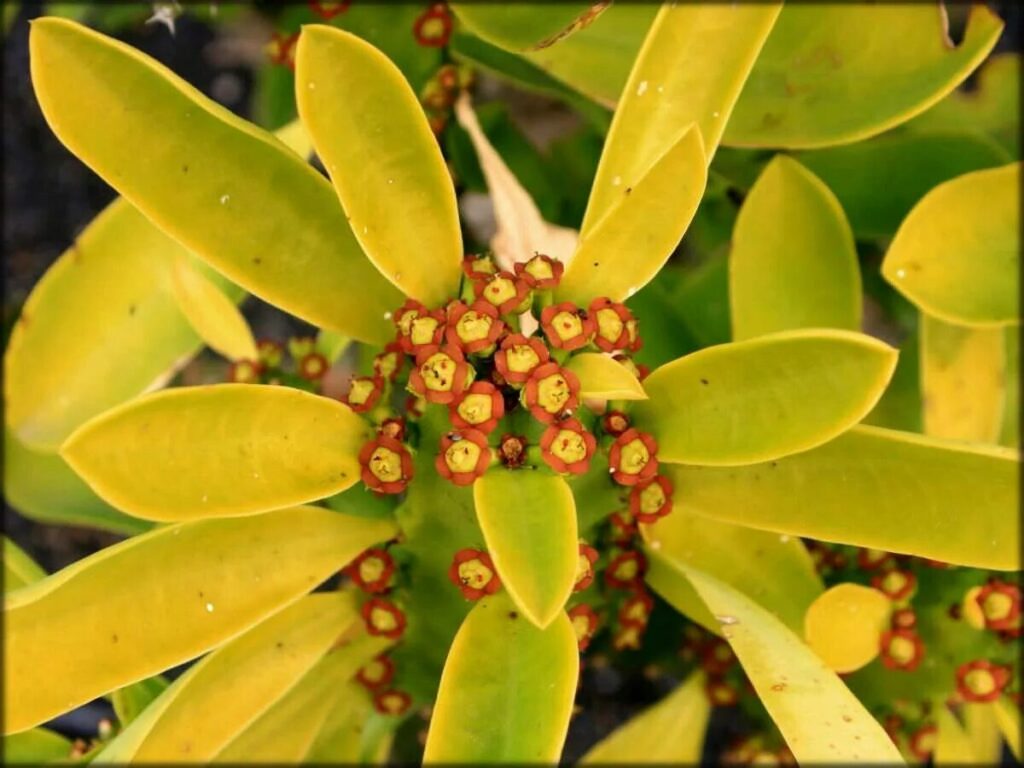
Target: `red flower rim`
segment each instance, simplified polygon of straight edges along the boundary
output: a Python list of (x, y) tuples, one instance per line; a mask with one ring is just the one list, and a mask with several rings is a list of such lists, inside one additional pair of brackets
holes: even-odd
[(1020, 626), (1021, 612), (1021, 591), (1018, 586), (1010, 583), (998, 581), (991, 581), (980, 589), (974, 598), (983, 615), (986, 628), (994, 630), (1014, 630)]
[(413, 310), (407, 311), (403, 316), (408, 319), (408, 323), (400, 326), (397, 342), (404, 353), (411, 355), (418, 355), (421, 350), (437, 345), (441, 345), (444, 339), (445, 325), (445, 313), (443, 309), (424, 310), (415, 309), (416, 315), (409, 316)]
[[(513, 273), (503, 270), (474, 282), (474, 289), (476, 297), (496, 307), (501, 315), (505, 315), (525, 310), (530, 297), (530, 287), (523, 281), (518, 279)], [(494, 287), (498, 280), (507, 281), (514, 295), (506, 296), (507, 291), (495, 292), (499, 290)]]
[(937, 726), (933, 724), (927, 724), (916, 730), (910, 737), (909, 748), (913, 755), (921, 760), (927, 760), (934, 751), (935, 743), (937, 736)]
[(621, 624), (633, 622), (646, 625), (655, 602), (646, 591), (639, 590), (627, 598), (620, 607), (618, 614), (618, 619)]
[[(340, 400), (357, 413), (364, 413), (373, 409), (381, 399), (385, 383), (384, 379), (378, 376), (365, 376), (351, 378), (348, 392)], [(361, 392), (366, 392), (365, 397), (361, 402), (353, 402), (353, 394), (358, 388)]]
[[(593, 320), (595, 328), (594, 337), (594, 343), (601, 350), (605, 352), (612, 352), (628, 349), (632, 343), (628, 325), (631, 321), (635, 329), (635, 318), (625, 304), (613, 301), (607, 297), (600, 297), (593, 300), (589, 306), (588, 313)], [(602, 318), (606, 317), (608, 321), (602, 325)]]
[(629, 649), (634, 650), (639, 650), (642, 643), (643, 636), (646, 630), (646, 625), (634, 622), (620, 622), (613, 637), (612, 645), (615, 650), (620, 651)]
[(260, 382), (264, 371), (264, 367), (259, 361), (246, 359), (240, 359), (231, 363), (228, 369), (227, 380), (234, 383), (255, 384)]
[[(925, 651), (923, 643), (920, 637), (916, 632), (906, 629), (894, 629), (883, 632), (880, 638), (880, 645), (882, 661), (886, 668), (907, 671), (911, 671), (917, 668), (924, 656)], [(893, 644), (900, 641), (903, 648), (908, 641), (911, 645), (912, 655), (908, 658), (902, 658), (893, 654)]]
[[(986, 659), (978, 659), (963, 664), (956, 670), (957, 691), (966, 702), (986, 702), (998, 700), (1010, 680), (1010, 672), (1008, 668), (994, 663)], [(977, 691), (977, 685), (970, 682), (978, 676), (973, 673), (981, 673), (988, 676), (991, 687), (988, 691)]]
[(313, 352), (302, 357), (299, 361), (297, 366), (299, 376), (304, 379), (311, 382), (316, 382), (323, 378), (329, 368), (329, 364), (325, 356), (319, 353)]
[(374, 697), (374, 706), (377, 712), (384, 715), (397, 716), (404, 714), (411, 707), (412, 700), (409, 694), (405, 692), (397, 690), (387, 690), (376, 693)]
[[(586, 649), (597, 630), (599, 625), (599, 618), (595, 611), (587, 604), (578, 604), (568, 611), (568, 616), (570, 620), (577, 637), (578, 647), (581, 652)], [(582, 632), (580, 626), (583, 623), (577, 619), (581, 619), (586, 621), (586, 625)]]
[(390, 684), (394, 676), (395, 670), (394, 662), (386, 654), (380, 654), (361, 668), (356, 675), (358, 681), (369, 690), (374, 691), (385, 687)]
[[(538, 367), (547, 363), (550, 359), (549, 351), (541, 339), (534, 337), (527, 337), (522, 334), (516, 333), (507, 336), (501, 343), (500, 347), (493, 356), (496, 369), (507, 383), (514, 386), (524, 384)], [(528, 347), (537, 358), (537, 362), (527, 370), (513, 371), (510, 367), (508, 357), (509, 352), (517, 347)]]
[(912, 630), (916, 627), (917, 621), (916, 615), (912, 609), (908, 608), (902, 608), (893, 612), (891, 619), (891, 624), (892, 628), (897, 629)]
[(269, 60), (273, 64), (285, 66), (293, 70), (295, 66), (295, 46), (298, 41), (299, 33), (286, 34), (281, 32), (274, 32), (266, 48)]
[[(560, 367), (556, 362), (552, 361), (536, 367), (526, 382), (522, 395), (523, 400), (527, 407), (536, 419), (546, 424), (551, 424), (578, 407), (579, 401), (579, 381), (575, 374)], [(561, 377), (565, 382), (568, 395), (556, 410), (551, 410), (539, 401), (542, 396), (541, 385), (545, 380), (556, 375)]]
[(581, 541), (579, 544), (579, 548), (576, 580), (572, 591), (577, 592), (581, 591), (589, 587), (593, 583), (595, 576), (595, 564), (598, 560), (599, 554), (596, 549)]
[[(634, 428), (630, 429), (618, 436), (611, 446), (609, 454), (609, 464), (613, 479), (619, 484), (629, 486), (638, 484), (655, 476), (658, 468), (657, 451), (657, 443), (653, 436), (641, 432)], [(637, 449), (630, 450), (630, 446), (636, 441), (640, 443), (648, 455), (643, 464), (636, 472), (629, 471), (623, 466), (624, 462), (631, 463), (634, 453)]]
[(537, 290), (548, 290), (557, 287), (564, 272), (564, 264), (560, 261), (543, 254), (538, 253), (525, 262), (518, 262), (514, 265), (515, 275), (522, 280), (531, 288)]
[[(563, 302), (543, 309), (541, 315), (541, 327), (549, 343), (552, 347), (567, 351), (577, 350), (587, 345), (593, 339), (596, 327), (594, 321), (584, 310), (569, 302)], [(559, 319), (562, 315), (570, 316), (579, 323), (579, 330), (566, 337), (565, 333), (570, 331), (573, 324), (568, 318)]]
[[(454, 401), (449, 404), (449, 414), (452, 425), (461, 429), (475, 429), (489, 435), (497, 426), (505, 411), (504, 399), (500, 390), (493, 383), (486, 381), (476, 381), (467, 388), (458, 401)], [(473, 422), (468, 419), (476, 417), (472, 410), (475, 404), (489, 402), (489, 416), (482, 421)]]
[[(402, 635), (406, 626), (406, 617), (403, 611), (390, 601), (382, 598), (375, 597), (366, 601), (361, 608), (361, 614), (364, 620), (368, 633), (375, 636), (381, 636), (391, 639), (396, 639)], [(393, 621), (393, 627), (382, 627), (378, 624), (380, 611), (389, 615)]]
[(472, 281), (485, 280), (499, 271), (497, 266), (491, 256), (486, 254), (476, 255), (468, 255), (467, 253), (462, 262), (462, 270), (466, 277)]
[[(493, 347), (505, 328), (505, 323), (500, 319), (497, 307), (487, 302), (479, 299), (469, 305), (459, 300), (448, 305), (445, 335), (445, 339), (449, 345), (461, 348), (468, 355)], [(467, 340), (462, 335), (467, 329), (460, 325), (460, 321), (470, 312), (475, 313), (478, 319), (484, 317), (488, 318), (487, 332), (484, 336)]]
[[(394, 561), (385, 550), (378, 548), (371, 548), (364, 551), (343, 570), (359, 588), (371, 594), (380, 593), (386, 591), (395, 569)], [(377, 562), (378, 573), (368, 578), (368, 574), (364, 573), (364, 566), (370, 565), (375, 559)]]
[[(673, 507), (673, 484), (665, 475), (656, 475), (632, 486), (629, 499), (629, 507), (631, 512), (636, 520), (643, 523), (651, 523), (670, 513)], [(652, 509), (652, 502), (658, 504)]]
[[(634, 589), (642, 585), (642, 581), (646, 568), (646, 560), (641, 552), (634, 550), (628, 550), (617, 555), (609, 564), (604, 573), (605, 582), (609, 587), (619, 589)], [(621, 568), (629, 568), (628, 563), (635, 563), (633, 575), (621, 574)]]
[(613, 541), (618, 544), (629, 542), (637, 532), (637, 527), (635, 519), (630, 510), (620, 510), (613, 513), (609, 519), (612, 526)]
[[(361, 476), (365, 485), (372, 490), (384, 494), (397, 494), (403, 492), (413, 476), (414, 466), (408, 449), (397, 439), (384, 435), (380, 435), (368, 442), (361, 449), (358, 457), (361, 468)], [(382, 449), (381, 453), (377, 453), (378, 449)]]
[[(471, 600), (476, 600), (495, 593), (501, 588), (501, 581), (496, 568), (491, 558), (487, 552), (480, 550), (468, 548), (456, 552), (448, 572), (449, 579), (455, 586), (459, 588), (465, 598)], [(481, 574), (480, 569), (486, 569), (490, 574), (485, 581), (474, 586), (472, 582), (474, 578), (478, 578)], [(461, 566), (474, 563), (475, 561), (477, 565), (477, 570), (472, 571), (464, 579)]]
[(282, 362), (284, 354), (284, 348), (282, 344), (270, 339), (262, 339), (257, 342), (257, 348), (259, 359), (263, 366), (268, 369), (278, 369)]
[[(576, 418), (568, 418), (549, 425), (541, 437), (540, 444), (543, 459), (548, 466), (557, 473), (582, 474), (587, 472), (597, 447), (596, 439)], [(566, 456), (567, 452), (583, 449), (582, 457)], [(572, 436), (577, 436), (579, 440), (574, 440)]]
[[(441, 476), (458, 486), (464, 486), (472, 484), (475, 479), (483, 475), (489, 465), (491, 458), (491, 451), (487, 444), (486, 436), (477, 429), (463, 429), (451, 432), (442, 437), (440, 451), (435, 460), (435, 468)], [(449, 464), (449, 459), (453, 460), (459, 457), (448, 455), (449, 449), (461, 443), (471, 443), (479, 449), (475, 460), (464, 469), (453, 469)], [(468, 452), (465, 458), (472, 461), (472, 456)]]
[[(420, 349), (416, 356), (416, 365), (410, 374), (409, 387), (430, 402), (445, 405), (457, 400), (465, 390), (470, 380), (471, 370), (462, 352), (458, 347), (431, 345)], [(447, 381), (448, 389), (432, 388), (428, 386), (428, 381), (444, 385)], [(440, 356), (447, 357), (451, 364), (445, 363)], [(439, 370), (436, 366), (444, 366)], [(445, 371), (449, 366), (451, 371)]]
[(325, 21), (329, 21), (339, 15), (347, 11), (351, 4), (352, 0), (341, 0), (338, 2), (319, 2), (316, 0), (309, 0), (308, 5), (313, 12)]
[[(415, 20), (413, 28), (413, 33), (418, 44), (427, 47), (442, 47), (448, 44), (452, 30), (453, 21), (444, 3), (434, 3)], [(427, 26), (432, 20), (441, 24), (440, 30), (435, 32), (430, 31)]]
[(399, 342), (395, 341), (386, 345), (383, 351), (374, 358), (373, 367), (376, 375), (393, 382), (404, 368), (406, 360), (404, 350)]
[(900, 601), (909, 597), (914, 591), (916, 587), (916, 577), (912, 572), (898, 569), (891, 569), (872, 577), (871, 582), (872, 586), (885, 594), (893, 601)]
[(617, 437), (630, 428), (630, 422), (629, 418), (625, 413), (615, 410), (608, 410), (602, 417), (602, 429), (605, 433)]

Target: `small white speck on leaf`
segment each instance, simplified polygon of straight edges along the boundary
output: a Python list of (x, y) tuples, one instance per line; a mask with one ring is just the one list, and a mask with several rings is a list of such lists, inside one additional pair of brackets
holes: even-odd
[(638, 96), (642, 95), (646, 92), (648, 85), (647, 81), (645, 80), (639, 83), (636, 93)]
[(205, 606), (207, 612), (212, 613), (215, 609), (214, 605), (212, 603), (208, 602), (207, 602)]
[(720, 624), (725, 626), (738, 624), (739, 620), (735, 617), (730, 615), (715, 615), (714, 617)]

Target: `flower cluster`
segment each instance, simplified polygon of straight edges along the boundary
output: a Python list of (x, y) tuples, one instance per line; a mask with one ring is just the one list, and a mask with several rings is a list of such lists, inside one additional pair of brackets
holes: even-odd
[(316, 340), (311, 337), (295, 337), (288, 340), (287, 349), (278, 342), (268, 339), (260, 339), (257, 344), (258, 357), (254, 360), (240, 359), (233, 362), (228, 369), (227, 380), (234, 383), (287, 385), (314, 392), (320, 392), (322, 380), (330, 368), (330, 361), (317, 349)]

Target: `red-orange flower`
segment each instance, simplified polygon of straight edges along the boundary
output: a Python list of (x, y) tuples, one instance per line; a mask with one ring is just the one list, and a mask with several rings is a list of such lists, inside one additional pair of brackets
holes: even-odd
[(1020, 626), (1021, 620), (1021, 592), (1019, 587), (1013, 584), (994, 580), (982, 587), (975, 596), (975, 600), (981, 610), (986, 628), (996, 630), (1011, 630)]
[(394, 662), (386, 655), (381, 654), (360, 668), (356, 676), (358, 681), (368, 689), (373, 691), (387, 686), (393, 678), (395, 670)]
[(472, 354), (493, 348), (505, 327), (499, 316), (497, 308), (488, 302), (478, 299), (470, 305), (460, 301), (452, 302), (448, 307), (445, 333), (448, 344), (461, 348), (467, 354)]
[(472, 281), (484, 280), (493, 275), (499, 271), (492, 257), (486, 253), (481, 255), (466, 255), (462, 262), (462, 268), (465, 275)]
[(413, 464), (411, 455), (405, 446), (395, 438), (384, 435), (380, 435), (368, 442), (362, 448), (359, 455), (362, 480), (367, 487), (376, 492), (386, 494), (397, 494), (403, 492), (413, 476)]
[(389, 600), (374, 597), (364, 603), (361, 610), (368, 633), (372, 635), (396, 639), (402, 635), (406, 626), (406, 618), (404, 612)]
[(414, 21), (413, 32), (416, 40), (421, 46), (430, 47), (443, 47), (448, 43), (452, 30), (452, 19), (444, 3), (433, 3)]
[(876, 570), (884, 567), (888, 568), (892, 566), (894, 562), (892, 554), (881, 550), (866, 548), (860, 548), (857, 553), (857, 561), (859, 566), (865, 570)]
[(263, 367), (261, 362), (243, 359), (239, 359), (231, 363), (228, 370), (227, 380), (231, 382), (238, 383), (254, 384), (259, 383), (263, 372)]
[(562, 368), (555, 362), (548, 362), (536, 367), (527, 381), (522, 394), (523, 402), (536, 419), (546, 424), (551, 424), (576, 408), (579, 402), (579, 379), (571, 372)]
[(458, 399), (471, 381), (472, 371), (460, 349), (449, 345), (443, 346), (432, 345), (420, 349), (416, 357), (416, 365), (410, 374), (409, 385), (410, 389), (430, 402), (447, 405)]
[(589, 307), (589, 314), (595, 325), (594, 344), (604, 352), (612, 352), (629, 348), (633, 342), (628, 328), (631, 322), (635, 333), (635, 319), (627, 307), (619, 302), (614, 302), (606, 297), (600, 297), (593, 300)]
[(270, 339), (260, 339), (257, 344), (257, 349), (260, 361), (265, 369), (279, 369), (282, 362), (284, 353), (284, 347), (279, 343)]
[(351, 4), (351, 0), (341, 0), (337, 2), (322, 2), (315, 0), (310, 0), (308, 4), (313, 12), (325, 21), (329, 21), (347, 10)]
[(569, 302), (563, 302), (543, 309), (541, 315), (541, 327), (550, 345), (556, 348), (568, 351), (577, 350), (587, 345), (594, 336), (595, 324), (593, 320), (584, 310)]
[(329, 364), (325, 356), (319, 353), (313, 352), (300, 358), (297, 365), (297, 371), (300, 377), (308, 381), (315, 382), (323, 378), (329, 368)]
[(398, 716), (403, 714), (410, 708), (412, 701), (410, 695), (406, 692), (395, 690), (388, 690), (377, 693), (374, 697), (374, 706), (377, 712), (384, 715)]
[(613, 436), (618, 436), (630, 428), (630, 422), (628, 417), (624, 412), (613, 410), (608, 410), (602, 417), (602, 428), (604, 432)]
[(398, 341), (392, 342), (385, 346), (384, 351), (377, 355), (373, 361), (373, 366), (375, 374), (380, 377), (387, 380), (394, 381), (403, 368), (405, 363), (405, 353)]
[(997, 700), (1010, 681), (1010, 672), (1007, 667), (995, 664), (988, 660), (978, 659), (961, 665), (956, 671), (957, 691), (964, 700), (970, 702), (987, 702)]
[(934, 751), (937, 741), (938, 734), (936, 725), (932, 724), (927, 724), (916, 730), (910, 737), (909, 748), (914, 756), (923, 761), (928, 759)]
[(705, 685), (705, 690), (709, 700), (713, 706), (731, 706), (737, 704), (739, 697), (739, 693), (735, 687), (724, 679), (718, 678), (710, 678)]
[(404, 438), (406, 433), (406, 423), (404, 419), (399, 417), (384, 419), (378, 428), (379, 434), (401, 442)]
[(888, 668), (909, 671), (914, 670), (920, 663), (924, 656), (924, 645), (919, 635), (912, 630), (904, 629), (893, 629), (882, 633), (880, 641), (882, 663)]
[(568, 614), (577, 638), (579, 650), (584, 651), (595, 633), (599, 625), (599, 618), (593, 609), (589, 605), (581, 604), (569, 609)]
[(552, 424), (545, 430), (540, 441), (543, 461), (557, 473), (582, 474), (587, 472), (596, 449), (596, 439), (576, 418), (568, 418)]
[(636, 522), (630, 510), (620, 510), (613, 513), (609, 519), (612, 527), (611, 531), (613, 543), (622, 544), (630, 541), (637, 531)]
[(442, 309), (429, 310), (422, 304), (409, 298), (395, 314), (393, 319), (398, 329), (398, 342), (402, 350), (408, 354), (415, 355), (422, 348), (440, 344), (443, 339), (445, 315)]
[(456, 553), (449, 569), (448, 575), (451, 582), (460, 589), (465, 599), (476, 600), (496, 592), (501, 588), (501, 582), (496, 569), (491, 558), (487, 552), (479, 550), (467, 548)]
[(701, 660), (702, 668), (710, 675), (723, 675), (732, 667), (736, 659), (731, 647), (728, 643), (713, 636), (701, 649)]
[(621, 353), (617, 353), (612, 355), (612, 359), (624, 366), (639, 380), (642, 381), (649, 375), (650, 371), (646, 365), (636, 363), (632, 358), (627, 355)]
[(270, 41), (265, 47), (265, 51), (271, 63), (284, 66), (294, 70), (295, 66), (295, 48), (299, 35), (298, 33), (287, 34), (274, 32)]
[(641, 589), (628, 597), (620, 607), (618, 614), (619, 622), (624, 624), (632, 622), (646, 626), (654, 606), (654, 602), (650, 595)]
[(440, 451), (435, 461), (435, 467), (440, 475), (459, 486), (469, 485), (486, 471), (491, 459), (491, 452), (483, 433), (474, 429), (463, 429), (448, 433), (441, 440)]
[(646, 625), (630, 622), (626, 623), (620, 623), (615, 632), (612, 639), (613, 648), (617, 651), (629, 650), (637, 650), (641, 647), (642, 639), (646, 629)]
[(358, 587), (369, 593), (380, 593), (386, 591), (395, 569), (394, 561), (385, 550), (377, 548), (369, 548), (362, 553), (343, 570)]
[(916, 615), (912, 609), (908, 608), (903, 608), (893, 612), (891, 619), (891, 626), (896, 629), (903, 629), (910, 630), (916, 628), (917, 619)]
[(504, 339), (494, 356), (494, 361), (496, 369), (507, 383), (514, 386), (524, 384), (539, 366), (548, 362), (551, 355), (542, 340), (536, 337), (527, 337), (521, 334), (511, 334)]
[(630, 510), (638, 522), (651, 523), (671, 512), (672, 506), (673, 485), (665, 475), (657, 475), (634, 485), (630, 493), (629, 502)]
[(530, 288), (525, 282), (517, 278), (513, 273), (506, 271), (501, 271), (474, 282), (474, 289), (477, 297), (495, 306), (501, 315), (526, 311), (530, 299)]
[(614, 480), (619, 484), (629, 486), (638, 484), (655, 476), (658, 468), (657, 451), (657, 444), (652, 435), (640, 432), (634, 428), (630, 428), (616, 438), (609, 451), (609, 466)]
[(640, 551), (630, 550), (619, 554), (611, 561), (604, 573), (605, 582), (609, 587), (621, 589), (633, 589), (641, 586), (643, 576), (646, 569), (646, 560)]
[(379, 402), (384, 390), (384, 380), (378, 376), (354, 377), (350, 382), (349, 391), (340, 399), (354, 411), (362, 413), (372, 410)]
[(871, 581), (872, 586), (884, 593), (893, 601), (900, 601), (909, 597), (914, 591), (916, 587), (916, 578), (912, 572), (897, 569), (893, 569), (875, 576)]
[(575, 581), (573, 591), (576, 592), (586, 589), (593, 582), (595, 575), (594, 565), (599, 557), (597, 550), (583, 542), (580, 542)]
[(526, 262), (517, 262), (514, 266), (515, 274), (531, 288), (539, 290), (551, 289), (557, 286), (564, 271), (564, 264), (546, 255), (537, 253)]
[(494, 384), (486, 381), (476, 381), (466, 390), (458, 401), (449, 404), (449, 414), (452, 424), (458, 428), (473, 428), (487, 434), (493, 431), (504, 414), (504, 400), (500, 391)]

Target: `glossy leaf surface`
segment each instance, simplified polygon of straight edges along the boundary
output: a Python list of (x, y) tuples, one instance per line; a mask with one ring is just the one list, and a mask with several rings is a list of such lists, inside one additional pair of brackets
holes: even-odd
[(675, 467), (671, 474), (677, 487), (687, 489), (675, 502), (680, 508), (728, 522), (789, 534), (919, 556), (951, 563), (1000, 570), (1018, 570), (1021, 556), (1016, 545), (1019, 535), (1018, 452), (1007, 449), (965, 445), (876, 427), (857, 427), (815, 450), (744, 468)]
[(584, 26), (598, 16), (606, 7), (604, 3), (582, 2), (577, 1), (555, 5), (544, 3), (486, 4), (460, 2), (451, 4), (452, 9), (466, 29), (493, 44), (510, 51), (522, 51), (544, 48), (563, 41), (579, 27)]
[(9, 592), (31, 584), (45, 578), (46, 573), (33, 559), (12, 540), (3, 535), (3, 592)]
[(563, 478), (529, 470), (510, 471), (497, 467), (474, 482), (473, 493), (478, 521), (485, 538), (487, 549), (497, 568), (504, 588), (529, 621), (541, 628), (547, 627), (560, 615), (574, 585), (578, 558), (578, 538), (576, 508), (571, 490)]
[(1020, 761), (1022, 757), (1021, 740), (1021, 722), (1020, 711), (1009, 697), (1004, 696), (993, 704), (996, 720), (1006, 742), (1014, 756)]
[(893, 286), (924, 312), (951, 323), (980, 326), (1020, 323), (1020, 300), (1016, 282), (1006, 276), (1018, 274), (1020, 269), (1020, 190), (1021, 176), (1020, 163), (962, 175), (935, 188), (918, 203), (901, 225), (884, 259), (881, 272)]
[(640, 400), (646, 398), (642, 384), (625, 366), (606, 355), (595, 353), (574, 354), (565, 367), (577, 375), (580, 381), (580, 395), (585, 398), (625, 400)]
[[(396, 529), (389, 523), (346, 516), (319, 508), (299, 507), (246, 518), (201, 521), (170, 526), (115, 544), (5, 599), (4, 701), (7, 733), (24, 730), (107, 692), (189, 660), (225, 642), (297, 599), (367, 547), (391, 537)], [(168, 578), (167, 563), (175, 563), (174, 578)]]
[(853, 426), (871, 410), (891, 377), (896, 361), (896, 351), (883, 343), (862, 334), (836, 330), (804, 330), (777, 333), (755, 339), (707, 348), (662, 366), (643, 381), (649, 399), (636, 404), (637, 423), (654, 434), (659, 444), (659, 460), (707, 465), (736, 465), (749, 464), (795, 453), (823, 444)]
[(779, 331), (801, 328), (837, 328), (855, 331), (861, 328), (861, 281), (853, 235), (839, 202), (822, 181), (793, 159), (779, 155), (769, 163), (752, 188), (741, 209), (733, 233), (730, 254), (730, 302), (733, 338), (741, 340)]
[(172, 290), (181, 311), (201, 338), (214, 350), (230, 360), (244, 359), (253, 360), (257, 358), (256, 344), (247, 322), (234, 303), (210, 280), (186, 261), (179, 260), (172, 267), (171, 282)]
[(323, 25), (305, 26), (296, 49), (296, 96), (299, 112), (329, 173), (356, 239), (382, 274), (405, 294), (432, 306), (444, 303), (457, 292), (463, 253), (455, 195), (451, 179), (420, 102), (398, 67), (377, 48), (350, 33)]
[[(424, 752), (424, 763), (557, 762), (560, 758), (572, 708), (579, 668), (577, 641), (568, 617), (562, 613), (543, 631), (519, 615), (508, 596), (500, 592), (477, 603), (460, 628), (448, 654)], [(469, 717), (466, 713), (480, 713), (480, 717)]]
[(934, 755), (934, 761), (936, 766), (975, 764), (980, 764), (980, 760), (976, 754), (970, 739), (960, 723), (944, 703), (938, 703), (935, 718), (938, 731)]
[(878, 655), (880, 647), (879, 638), (887, 627), (893, 603), (888, 596), (876, 589), (852, 583), (839, 583), (821, 594), (809, 607), (804, 618), (803, 635), (808, 645), (830, 669), (839, 673), (849, 673), (866, 665)]
[(36, 728), (16, 734), (2, 737), (2, 749), (5, 765), (39, 765), (55, 761), (65, 761), (69, 759), (72, 751), (72, 742), (54, 731), (44, 728)]
[(62, 448), (62, 455), (102, 498), (135, 516), (156, 520), (181, 520), (251, 514), (322, 498), (350, 487), (359, 479), (358, 452), (369, 435), (366, 423), (344, 405), (336, 401), (289, 388), (257, 385), (224, 384), (168, 390), (129, 402), (94, 419), (75, 432)]
[(163, 675), (157, 675), (136, 682), (112, 692), (108, 697), (114, 709), (118, 721), (122, 728), (126, 727), (133, 721), (158, 697), (170, 686), (169, 682)]

